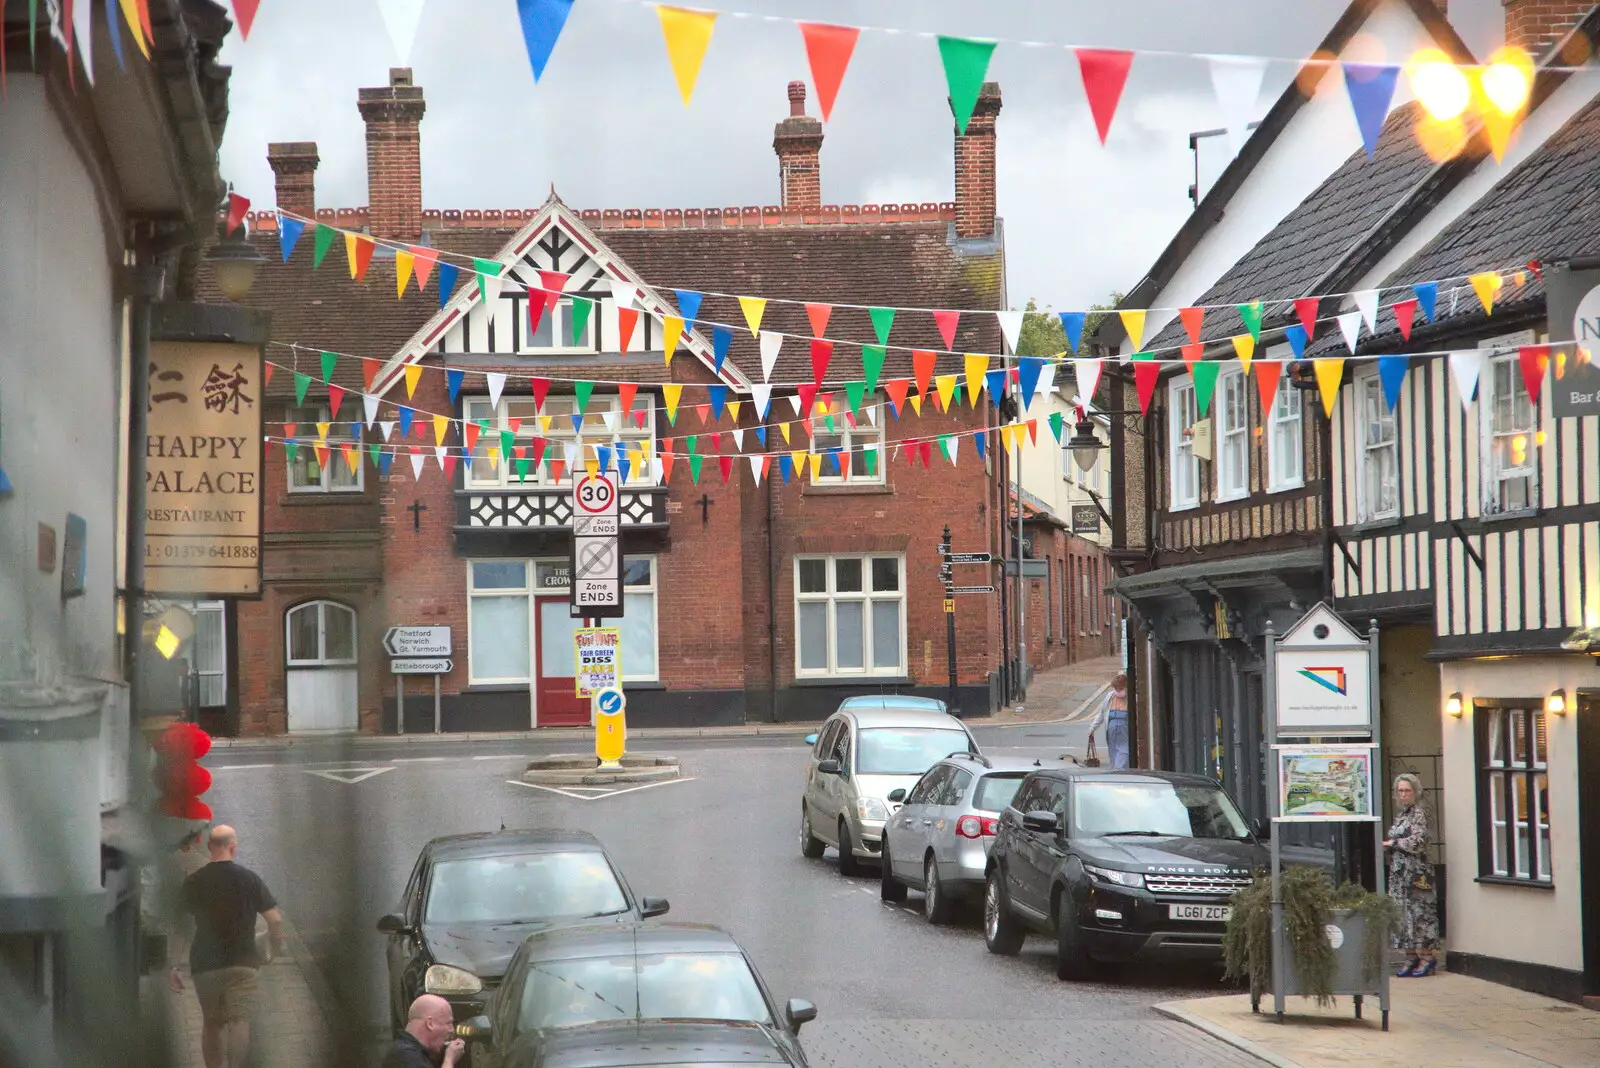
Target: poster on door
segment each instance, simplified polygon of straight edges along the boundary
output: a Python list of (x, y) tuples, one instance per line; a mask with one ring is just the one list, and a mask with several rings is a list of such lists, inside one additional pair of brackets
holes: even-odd
[(574, 629), (576, 697), (587, 700), (600, 690), (621, 687), (621, 632), (619, 627), (596, 627)]

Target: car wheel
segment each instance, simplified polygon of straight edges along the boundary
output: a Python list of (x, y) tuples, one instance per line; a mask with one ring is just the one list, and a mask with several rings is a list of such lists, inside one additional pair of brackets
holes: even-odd
[(1087, 952), (1082, 930), (1068, 893), (1058, 893), (1055, 919), (1057, 939), (1056, 973), (1059, 979), (1077, 981), (1091, 978), (1095, 971), (1095, 963)]
[(838, 837), (839, 871), (841, 875), (850, 876), (858, 875), (860, 866), (854, 854), (853, 843), (850, 836), (847, 822), (841, 818), (839, 825)]
[(1015, 955), (1020, 951), (1026, 932), (1010, 911), (1003, 883), (1003, 874), (997, 865), (989, 874), (985, 889), (984, 908), (984, 931), (986, 946), (990, 952), (1000, 955)]
[(928, 922), (937, 925), (945, 925), (951, 921), (955, 903), (943, 889), (939, 879), (936, 859), (930, 852), (925, 860), (924, 879), (924, 915)]
[(802, 855), (807, 858), (814, 859), (821, 857), (825, 849), (825, 843), (813, 834), (807, 806), (802, 801), (802, 820), (800, 826), (800, 843)]
[(907, 894), (907, 888), (897, 880), (892, 872), (887, 831), (883, 840), (883, 848), (880, 861), (881, 871), (881, 887), (880, 894), (883, 901), (893, 903), (899, 903), (905, 901)]

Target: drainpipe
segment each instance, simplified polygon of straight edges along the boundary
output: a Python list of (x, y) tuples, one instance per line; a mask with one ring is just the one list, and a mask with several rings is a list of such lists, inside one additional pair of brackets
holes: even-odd
[(778, 708), (777, 621), (775, 601), (777, 582), (777, 558), (775, 544), (775, 523), (776, 507), (774, 481), (770, 476), (767, 480), (767, 519), (766, 536), (768, 563), (767, 625), (769, 641), (769, 686), (768, 721), (775, 723), (779, 721)]
[(145, 522), (149, 388), (149, 359), (152, 304), (162, 296), (165, 272), (158, 264), (127, 267), (124, 278), (129, 302), (129, 340), (128, 477), (125, 527), (124, 622), (124, 675), (129, 688), (129, 743), (128, 803), (139, 804), (149, 779), (141, 772), (147, 760), (145, 741), (140, 732), (140, 720), (145, 711), (142, 699), (142, 638), (146, 543)]

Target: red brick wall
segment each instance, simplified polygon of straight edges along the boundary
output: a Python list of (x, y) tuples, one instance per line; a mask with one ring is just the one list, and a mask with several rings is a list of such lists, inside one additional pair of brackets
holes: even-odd
[[(416, 242), (421, 234), (422, 205), (419, 125), (425, 110), (422, 88), (410, 86), (410, 70), (392, 70), (389, 87), (359, 89), (358, 106), (366, 125), (367, 167), (369, 191), (370, 229), (374, 237)], [(403, 74), (404, 84), (395, 84)]]
[[(1503, 0), (1505, 8), (1506, 44), (1523, 47), (1538, 59), (1540, 53), (1573, 28), (1594, 6), (1591, 0)], [(1584, 55), (1571, 61), (1580, 64), (1586, 62), (1590, 56)]]
[(1001, 107), (1000, 89), (996, 83), (985, 83), (964, 135), (958, 133), (955, 139), (955, 170), (956, 232), (958, 237), (986, 237), (995, 233), (996, 199), (995, 153), (996, 139), (996, 120)]
[[(1097, 544), (1056, 529), (1036, 529), (1034, 534), (1035, 558), (1048, 560), (1052, 577), (1029, 579), (1027, 638), (1029, 668), (1034, 672), (1120, 652), (1121, 603), (1103, 591), (1115, 576), (1111, 564)], [(1010, 639), (1016, 641), (1015, 616), (1006, 622)], [(1087, 599), (1084, 593), (1085, 576), (1089, 587)]]
[(315, 209), (314, 176), (319, 160), (315, 142), (269, 143), (268, 150), (268, 161), (275, 175), (276, 199), (278, 208), (303, 216), (313, 216)]

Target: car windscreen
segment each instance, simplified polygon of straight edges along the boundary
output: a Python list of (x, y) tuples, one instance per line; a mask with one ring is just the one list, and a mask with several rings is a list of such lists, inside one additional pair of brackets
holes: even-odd
[(484, 856), (437, 862), (433, 867), (424, 916), (424, 923), (508, 923), (564, 917), (585, 917), (623, 912), (629, 905), (615, 873), (601, 852), (585, 851)]
[(1216, 786), (1179, 784), (1162, 781), (1134, 782), (1078, 782), (1073, 791), (1072, 822), (1075, 836), (1094, 837), (1110, 835), (1122, 836), (1175, 837), (1240, 840), (1248, 837), (1247, 825), (1228, 796)]
[(858, 732), (858, 747), (855, 770), (858, 774), (875, 775), (922, 775), (937, 761), (953, 752), (973, 750), (968, 735), (961, 729), (888, 727), (863, 729)]
[(518, 1032), (626, 1020), (711, 1020), (772, 1024), (772, 1020), (762, 993), (744, 957), (737, 952), (707, 952), (588, 958), (528, 962), (517, 1023)]
[(974, 795), (972, 807), (979, 810), (999, 812), (1005, 809), (1016, 793), (1022, 781), (1026, 776), (1026, 772), (987, 774), (980, 779)]

